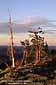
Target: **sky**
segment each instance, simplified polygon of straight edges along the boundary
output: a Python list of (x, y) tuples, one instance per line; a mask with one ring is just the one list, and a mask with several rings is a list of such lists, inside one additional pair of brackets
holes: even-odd
[(55, 12), (56, 8), (56, 0), (0, 0), (0, 20), (7, 20), (9, 14), (8, 11), (8, 7), (10, 10), (10, 12), (14, 20), (15, 19), (21, 19), (27, 16), (39, 16), (49, 19), (55, 19), (56, 17), (56, 10)]
[[(16, 31), (15, 39), (15, 43), (17, 43), (17, 45), (20, 41), (20, 40), (23, 36), (22, 35), (24, 35), (24, 40), (27, 35), (25, 33), (21, 33), (21, 34), (19, 32), (21, 32), (20, 29), (19, 30), (18, 29), (19, 28), (21, 28), (25, 30), (26, 29), (30, 28), (30, 26), (31, 28), (33, 24), (34, 25), (38, 24), (40, 26), (44, 24), (44, 25), (49, 24), (47, 25), (51, 25), (52, 28), (47, 27), (45, 28), (44, 26), (44, 29), (52, 29), (50, 30), (55, 29), (56, 29), (56, 27), (52, 27), (54, 23), (56, 26), (56, 22), (55, 23), (52, 21), (56, 21), (56, 4), (56, 0), (0, 0), (0, 41), (0, 45), (6, 44), (9, 42), (7, 41), (8, 37), (6, 33), (5, 34), (6, 26), (5, 28), (4, 23), (8, 22), (9, 16), (10, 13), (11, 15), (12, 19), (15, 25), (16, 22), (17, 29), (16, 27), (14, 28), (16, 29), (14, 30), (18, 30), (18, 31), (18, 32)], [(56, 39), (55, 41), (56, 36), (55, 33), (51, 34), (47, 34), (49, 33), (45, 34), (45, 36), (44, 36), (46, 40), (49, 44), (50, 45), (56, 45)], [(8, 10), (9, 7), (10, 12)], [(4, 24), (1, 25), (2, 22)], [(48, 22), (51, 21), (53, 22)], [(24, 28), (25, 26), (25, 29)], [(52, 42), (53, 41), (55, 42)]]

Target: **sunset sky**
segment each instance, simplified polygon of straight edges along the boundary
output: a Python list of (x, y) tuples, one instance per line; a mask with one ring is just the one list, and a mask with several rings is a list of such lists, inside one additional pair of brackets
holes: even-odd
[[(9, 41), (10, 41), (9, 38), (9, 31), (8, 27), (9, 15), (8, 8), (9, 8), (12, 19), (13, 24), (12, 26), (14, 34), (14, 41), (15, 45), (20, 45), (21, 38), (23, 41), (26, 37), (27, 39), (29, 38), (28, 33), (25, 33), (30, 30), (36, 30), (37, 32), (37, 29), (39, 26), (43, 28), (43, 31), (47, 32), (43, 35), (45, 37), (45, 41), (47, 41), (49, 45), (56, 45), (56, 0), (0, 0), (0, 45), (8, 45)], [(53, 30), (55, 31), (52, 31)]]

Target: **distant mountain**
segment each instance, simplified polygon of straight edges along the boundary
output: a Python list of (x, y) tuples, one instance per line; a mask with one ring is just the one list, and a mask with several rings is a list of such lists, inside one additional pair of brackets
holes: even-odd
[(49, 46), (49, 50), (56, 49), (56, 46)]
[[(10, 58), (8, 54), (7, 55), (8, 50), (8, 46), (0, 46), (0, 61), (2, 61), (10, 63), (9, 62)], [(23, 51), (23, 50), (22, 46), (16, 46), (14, 47), (15, 51), (15, 57), (16, 59), (20, 59), (21, 60), (23, 56), (22, 57), (23, 53), (22, 55)], [(49, 51), (53, 50), (51, 49), (56, 49), (56, 46), (49, 46)], [(1, 62), (0, 63), (1, 65)]]

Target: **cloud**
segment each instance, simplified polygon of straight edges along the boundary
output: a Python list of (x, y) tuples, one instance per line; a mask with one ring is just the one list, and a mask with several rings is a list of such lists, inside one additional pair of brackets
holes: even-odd
[(20, 22), (18, 23), (26, 25), (32, 25), (38, 24), (42, 25), (40, 24), (45, 24), (49, 21), (48, 20), (40, 17), (33, 17), (29, 16), (27, 17), (23, 20)]
[[(38, 28), (39, 26), (44, 28), (49, 27), (54, 27), (52, 28), (56, 27), (55, 25), (51, 23), (46, 19), (39, 17), (34, 17), (28, 16), (30, 17), (27, 17), (23, 20), (17, 22), (13, 22), (12, 29), (13, 27), (13, 32), (17, 33), (26, 32), (30, 30), (35, 29), (35, 27)], [(0, 23), (0, 33), (8, 33), (9, 29), (8, 26), (8, 22), (6, 23)]]
[[(13, 36), (15, 41), (14, 42), (16, 45), (20, 43), (20, 40), (22, 40), (27, 38), (27, 34), (25, 32), (29, 31), (29, 30), (36, 29), (37, 30), (38, 27), (40, 26), (41, 27), (43, 28), (43, 30), (48, 30), (49, 31), (49, 30), (54, 30), (55, 29), (56, 30), (56, 25), (54, 25), (54, 24), (49, 22), (50, 21), (44, 18), (41, 18), (41, 17), (26, 17), (24, 20), (18, 21), (17, 22), (13, 22), (12, 26), (14, 35)], [(0, 44), (8, 44), (8, 39), (9, 39), (8, 35), (5, 36), (5, 34), (8, 34), (9, 33), (8, 22), (3, 22), (3, 23), (0, 23), (0, 41), (1, 41)], [(56, 44), (56, 40), (54, 39), (49, 38), (52, 37), (54, 34), (51, 33), (52, 34), (47, 36), (47, 34), (44, 35), (46, 40), (49, 44), (53, 44), (53, 45)], [(25, 33), (20, 35), (19, 35), (20, 33)], [(53, 40), (54, 42), (53, 43), (50, 42)], [(1, 37), (3, 35), (3, 37)], [(15, 34), (17, 34), (15, 35)], [(24, 34), (26, 34), (24, 35)], [(50, 33), (50, 32), (49, 32)], [(1, 34), (2, 34), (2, 35)], [(3, 34), (4, 34), (4, 35)]]
[[(15, 32), (26, 32), (33, 29), (37, 30), (38, 27), (40, 26), (40, 27), (44, 28), (44, 29), (49, 30), (49, 28), (52, 28), (50, 29), (51, 30), (56, 28), (56, 25), (54, 25), (54, 24), (49, 22), (50, 21), (44, 18), (41, 18), (41, 17), (30, 17), (31, 16), (27, 17), (23, 20), (14, 24), (14, 30)], [(48, 29), (47, 28), (48, 28)], [(17, 29), (17, 30), (16, 29)], [(16, 31), (15, 30), (16, 30)]]

